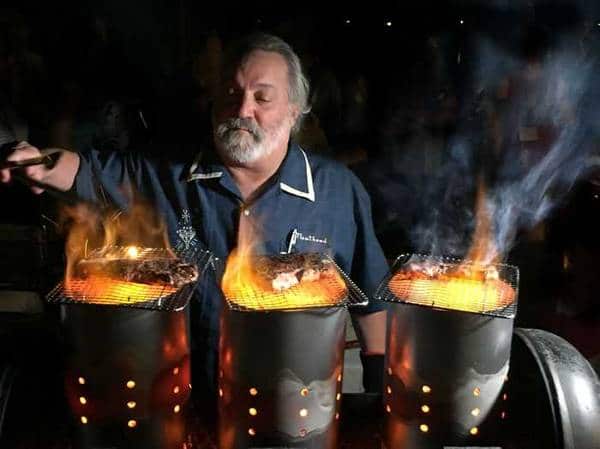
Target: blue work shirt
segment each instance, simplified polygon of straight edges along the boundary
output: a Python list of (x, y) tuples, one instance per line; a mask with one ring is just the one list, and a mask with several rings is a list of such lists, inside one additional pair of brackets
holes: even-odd
[[(199, 248), (210, 250), (219, 260), (224, 260), (236, 245), (239, 221), (252, 216), (255, 223), (260, 223), (261, 252), (265, 254), (316, 251), (330, 254), (343, 271), (371, 298), (377, 286), (388, 270), (388, 265), (374, 232), (368, 194), (356, 176), (343, 165), (315, 154), (307, 152), (295, 144), (291, 144), (282, 165), (257, 198), (246, 205), (233, 178), (213, 152), (199, 152), (193, 162), (177, 162), (162, 158), (150, 158), (138, 153), (103, 153), (93, 150), (80, 152), (81, 160), (75, 183), (76, 193), (85, 199), (109, 201), (122, 208), (128, 207), (122, 186), (132, 186), (147, 200), (153, 203), (166, 222), (171, 244), (176, 251), (187, 251)], [(195, 381), (214, 389), (217, 360), (219, 316), (223, 299), (213, 270), (207, 270), (191, 303), (192, 343), (192, 363)], [(352, 307), (351, 314), (362, 314), (383, 310), (383, 303), (371, 299), (367, 307)]]

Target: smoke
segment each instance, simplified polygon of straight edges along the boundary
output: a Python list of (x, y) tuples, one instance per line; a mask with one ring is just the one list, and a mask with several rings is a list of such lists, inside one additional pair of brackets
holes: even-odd
[(539, 98), (528, 107), (520, 110), (520, 123), (526, 125), (528, 118), (531, 122), (548, 124), (552, 131), (551, 142), (545, 154), (537, 161), (528, 166), (526, 161), (521, 167), (515, 167), (516, 159), (507, 157), (502, 161), (504, 172), (516, 173), (514, 179), (503, 180), (496, 187), (490, 200), (490, 206), (495, 221), (496, 243), (501, 254), (509, 252), (516, 230), (531, 228), (547, 217), (552, 210), (566, 195), (579, 177), (585, 173), (594, 147), (594, 121), (595, 113), (590, 107), (595, 96), (592, 90), (595, 83), (593, 60), (577, 58), (577, 47), (568, 43), (553, 54), (548, 55), (541, 65), (539, 78), (534, 92), (528, 94)]
[(576, 181), (590, 169), (591, 154), (597, 141), (597, 129), (600, 125), (597, 51), (584, 48), (579, 35), (561, 36), (560, 42), (525, 58), (501, 48), (488, 40), (480, 40), (471, 62), (471, 97), (459, 118), (458, 131), (448, 143), (447, 159), (425, 195), (424, 207), (427, 211), (413, 233), (413, 243), (418, 251), (435, 254), (465, 255), (468, 250), (476, 222), (474, 208), (478, 177), (484, 177), (487, 192), (486, 211), (490, 215), (496, 254), (492, 250), (486, 257), (486, 261), (507, 257), (518, 231), (531, 228), (546, 218), (565, 197)]

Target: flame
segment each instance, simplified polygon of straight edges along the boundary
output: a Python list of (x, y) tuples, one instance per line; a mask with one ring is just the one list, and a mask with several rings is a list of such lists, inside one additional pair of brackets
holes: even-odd
[(483, 180), (480, 178), (476, 201), (476, 223), (471, 246), (465, 258), (467, 260), (473, 263), (481, 265), (491, 265), (498, 262), (499, 256), (497, 248), (494, 239), (493, 228), (491, 216), (487, 201), (486, 190)]
[(84, 258), (93, 250), (102, 250), (115, 246), (129, 247), (127, 253), (130, 258), (137, 258), (141, 248), (161, 248), (170, 249), (165, 224), (150, 205), (138, 198), (134, 198), (130, 207), (126, 212), (111, 210), (101, 210), (86, 203), (81, 203), (74, 206), (65, 206), (62, 211), (61, 224), (67, 231), (66, 249), (67, 263), (67, 269), (66, 278), (70, 278), (75, 264), (80, 260)]
[(110, 298), (112, 302), (137, 302), (168, 295), (175, 292), (174, 287), (149, 285), (110, 278), (107, 273), (94, 273), (83, 281), (75, 276), (77, 263), (92, 253), (108, 259), (117, 257), (110, 253), (109, 247), (127, 247), (121, 257), (136, 259), (145, 254), (149, 248), (166, 249), (169, 256), (175, 256), (170, 248), (165, 224), (150, 205), (137, 196), (131, 195), (130, 207), (126, 212), (107, 209), (100, 209), (88, 203), (82, 203), (72, 206), (65, 206), (61, 212), (61, 225), (67, 232), (65, 251), (67, 260), (64, 285), (67, 293), (72, 297), (93, 299), (101, 302)]
[(127, 247), (126, 251), (127, 257), (129, 257), (131, 259), (136, 259), (139, 255), (140, 251), (138, 247), (133, 245), (128, 247)]
[(494, 240), (493, 227), (490, 210), (488, 206), (485, 187), (482, 179), (480, 179), (476, 200), (476, 223), (471, 246), (463, 262), (443, 273), (437, 275), (425, 276), (421, 273), (415, 276), (407, 275), (407, 271), (402, 271), (393, 276), (389, 283), (389, 287), (396, 296), (410, 303), (418, 304), (447, 309), (479, 313), (494, 311), (509, 306), (516, 298), (515, 290), (506, 282), (499, 278), (499, 274), (496, 265), (500, 257)]
[(256, 227), (240, 229), (237, 248), (232, 251), (228, 258), (225, 271), (222, 279), (221, 286), (226, 298), (238, 306), (252, 310), (285, 310), (338, 305), (345, 297), (347, 290), (345, 283), (338, 273), (333, 277), (322, 278), (314, 281), (303, 281), (283, 291), (275, 291), (268, 280), (261, 277), (253, 269), (253, 255), (260, 239), (256, 237)]
[(478, 313), (489, 312), (509, 306), (515, 300), (515, 291), (510, 285), (503, 281), (497, 279), (493, 280), (478, 280), (465, 277), (451, 277), (443, 279), (408, 279), (392, 278), (388, 286), (396, 296), (411, 303), (446, 309)]
[(91, 302), (113, 304), (120, 303), (127, 304), (147, 301), (150, 299), (154, 299), (167, 296), (176, 292), (177, 288), (167, 285), (153, 285), (124, 281), (120, 281), (106, 276), (94, 275), (82, 280), (74, 278), (67, 278), (64, 285), (65, 293), (69, 297), (85, 299)]
[(332, 277), (323, 278), (313, 281), (303, 281), (283, 291), (275, 291), (268, 281), (258, 276), (252, 269), (252, 256), (245, 250), (234, 250), (229, 257), (222, 283), (222, 289), (226, 297), (238, 306), (253, 310), (284, 310), (331, 306), (338, 305), (345, 297), (347, 290), (344, 282), (339, 275)]

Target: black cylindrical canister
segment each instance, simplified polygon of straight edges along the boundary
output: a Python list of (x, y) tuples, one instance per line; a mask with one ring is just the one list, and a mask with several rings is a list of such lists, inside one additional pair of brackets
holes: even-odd
[(484, 431), (480, 426), (502, 395), (502, 389), (508, 373), (513, 325), (513, 319), (509, 318), (408, 304), (391, 304), (388, 313), (387, 356), (384, 389), (384, 406), (386, 411), (384, 443), (387, 449), (437, 449), (448, 446), (476, 446)]
[(181, 448), (185, 438), (183, 410), (190, 393), (189, 332), (187, 312), (148, 310), (114, 306), (69, 304), (62, 306), (62, 318), (68, 350), (65, 383), (68, 401), (76, 427), (76, 447), (95, 449), (104, 448), (130, 448), (137, 447), (162, 449)]
[(219, 448), (224, 449), (246, 449), (252, 447), (293, 447), (311, 449), (332, 449), (337, 447), (338, 425), (341, 394), (346, 312), (344, 307), (296, 311), (254, 312), (232, 310), (225, 305), (221, 320), (219, 388)]

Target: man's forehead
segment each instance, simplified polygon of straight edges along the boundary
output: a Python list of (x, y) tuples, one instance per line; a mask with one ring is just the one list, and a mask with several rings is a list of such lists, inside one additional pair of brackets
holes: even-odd
[(230, 69), (226, 77), (229, 81), (238, 80), (249, 82), (258, 87), (275, 87), (282, 82), (287, 83), (288, 75), (288, 69), (287, 64), (283, 56), (275, 52), (269, 52), (261, 50), (255, 50), (246, 55), (240, 62)]

